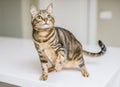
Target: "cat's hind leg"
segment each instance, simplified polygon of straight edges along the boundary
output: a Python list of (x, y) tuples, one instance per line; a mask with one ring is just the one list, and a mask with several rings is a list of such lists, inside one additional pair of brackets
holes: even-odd
[(79, 61), (79, 67), (81, 72), (84, 77), (89, 77), (89, 73), (88, 73), (86, 68), (85, 65), (83, 57), (81, 57)]

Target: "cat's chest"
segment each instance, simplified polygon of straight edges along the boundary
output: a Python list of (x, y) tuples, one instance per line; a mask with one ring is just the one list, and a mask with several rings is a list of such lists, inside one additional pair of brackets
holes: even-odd
[(57, 57), (55, 50), (53, 49), (49, 43), (39, 43), (39, 45), (38, 43), (39, 47), (38, 51), (40, 51), (42, 55), (47, 57), (47, 58), (50, 62), (54, 63)]

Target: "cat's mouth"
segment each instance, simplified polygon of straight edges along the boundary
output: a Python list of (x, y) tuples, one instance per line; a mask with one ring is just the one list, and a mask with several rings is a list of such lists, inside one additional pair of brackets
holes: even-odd
[(48, 25), (48, 23), (46, 22), (42, 25)]
[(39, 25), (37, 27), (41, 29), (43, 29), (52, 28), (53, 26), (53, 24), (49, 23), (45, 23), (41, 24), (37, 24)]
[(49, 24), (48, 23), (43, 23), (45, 24), (41, 24), (43, 25), (39, 27), (43, 28), (49, 28)]

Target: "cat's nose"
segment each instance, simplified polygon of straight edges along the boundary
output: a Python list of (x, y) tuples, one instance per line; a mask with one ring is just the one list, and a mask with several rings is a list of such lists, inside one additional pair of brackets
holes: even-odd
[(43, 19), (45, 23), (46, 23), (48, 19), (46, 18)]

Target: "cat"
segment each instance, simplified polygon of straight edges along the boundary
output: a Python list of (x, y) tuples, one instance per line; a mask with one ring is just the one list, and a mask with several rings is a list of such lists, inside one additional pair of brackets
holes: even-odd
[[(35, 6), (31, 6), (31, 7), (30, 11), (32, 16), (32, 20), (33, 34), (32, 32), (33, 39), (35, 46), (36, 49), (38, 53), (41, 63), (42, 72), (42, 76), (39, 78), (42, 80), (47, 80), (48, 76), (48, 73), (54, 71), (59, 71), (64, 68), (73, 68), (77, 66), (78, 66), (81, 72), (84, 77), (88, 77), (89, 75), (88, 71), (86, 70), (85, 63), (83, 57), (83, 55), (87, 55), (90, 56), (95, 57), (103, 55), (106, 51), (106, 47), (99, 39), (98, 43), (99, 47), (100, 45), (101, 51), (97, 53), (93, 53), (83, 50), (81, 43), (79, 42), (71, 32), (65, 29), (60, 27), (56, 27), (54, 26), (55, 20), (53, 14), (53, 5), (52, 3), (48, 5), (48, 7), (44, 10), (40, 10)], [(48, 63), (52, 64), (50, 65), (52, 66), (48, 66)]]

